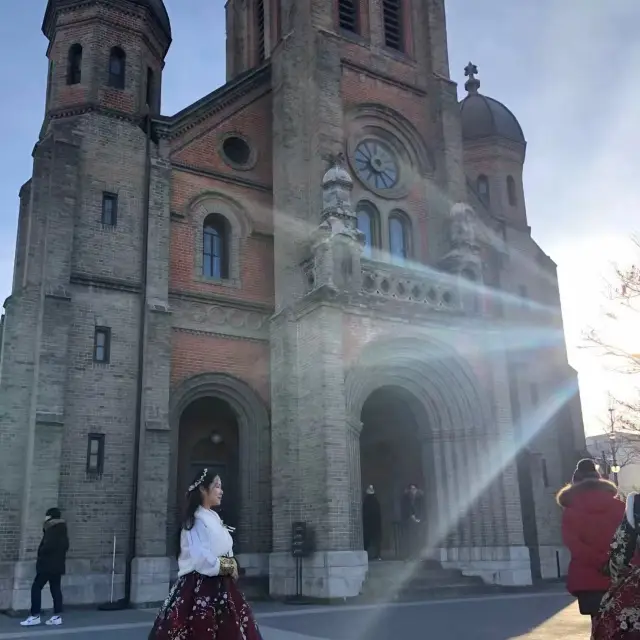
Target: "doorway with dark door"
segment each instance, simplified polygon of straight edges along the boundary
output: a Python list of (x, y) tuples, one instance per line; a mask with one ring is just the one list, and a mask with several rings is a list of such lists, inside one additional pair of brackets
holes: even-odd
[[(215, 397), (206, 397), (195, 401), (183, 412), (180, 423), (179, 470), (179, 487), (187, 487), (200, 475), (205, 468), (219, 476), (222, 482), (223, 498), (221, 506), (216, 509), (224, 523), (230, 527), (237, 528), (240, 509), (239, 500), (239, 439), (237, 417), (227, 402)], [(179, 508), (184, 503), (184, 491), (180, 489), (177, 501)], [(235, 551), (240, 551), (236, 546)]]

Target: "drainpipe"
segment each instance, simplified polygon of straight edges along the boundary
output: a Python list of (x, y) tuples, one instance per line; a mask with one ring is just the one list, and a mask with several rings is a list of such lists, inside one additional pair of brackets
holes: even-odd
[(135, 435), (133, 454), (132, 493), (128, 548), (125, 578), (125, 604), (131, 605), (132, 562), (137, 552), (136, 546), (137, 530), (137, 505), (139, 490), (141, 461), (144, 436), (143, 432), (144, 426), (143, 411), (145, 348), (147, 325), (147, 290), (148, 268), (148, 245), (150, 218), (151, 141), (152, 125), (151, 115), (147, 112), (142, 121), (146, 136), (145, 146), (144, 215), (141, 280), (140, 315), (140, 325), (138, 343), (138, 367), (136, 397), (136, 412)]

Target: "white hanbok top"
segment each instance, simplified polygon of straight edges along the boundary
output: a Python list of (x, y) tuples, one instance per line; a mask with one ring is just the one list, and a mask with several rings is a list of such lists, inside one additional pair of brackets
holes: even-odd
[(220, 557), (233, 557), (233, 541), (229, 532), (222, 522), (218, 514), (213, 511), (199, 507), (195, 514), (195, 523), (191, 530), (182, 530), (180, 540), (180, 553), (178, 561), (179, 577), (194, 572), (207, 576), (218, 576), (220, 571)]

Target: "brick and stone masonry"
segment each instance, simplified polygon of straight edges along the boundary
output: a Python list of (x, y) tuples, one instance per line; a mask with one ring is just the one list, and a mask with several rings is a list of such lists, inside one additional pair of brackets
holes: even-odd
[(305, 520), (314, 534), (315, 552), (304, 561), (303, 593), (318, 598), (353, 597), (361, 592), (368, 565), (360, 524), (361, 491), (375, 477), (384, 513), (384, 553), (397, 552), (397, 506), (403, 485), (417, 480), (425, 491), (428, 511), (424, 544), (430, 558), (495, 584), (524, 584), (563, 573), (566, 563), (553, 496), (585, 445), (575, 373), (567, 363), (554, 262), (531, 240), (521, 176), (527, 143), (518, 122), (503, 104), (480, 94), (477, 67), (467, 67), (467, 97), (460, 103), (449, 70), (444, 0), (228, 0), (227, 83), (173, 116), (160, 115), (162, 72), (173, 34), (163, 0), (49, 0), (43, 24), (49, 67), (44, 122), (33, 152), (33, 176), (21, 187), (13, 289), (4, 306), (0, 379), (0, 609), (26, 609), (44, 511), (57, 504), (68, 522), (72, 542), (64, 591), (68, 604), (96, 603), (109, 598), (112, 548), (116, 545), (116, 594), (139, 606), (163, 600), (175, 571), (175, 537), (184, 488), (202, 465), (220, 470), (227, 497), (222, 517), (237, 527), (236, 546), (249, 576), (268, 580), (272, 596), (291, 595), (296, 587), (290, 539), (292, 522)]

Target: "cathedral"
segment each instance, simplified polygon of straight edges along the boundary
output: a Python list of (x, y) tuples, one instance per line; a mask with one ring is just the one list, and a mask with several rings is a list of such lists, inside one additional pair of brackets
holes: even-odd
[[(371, 575), (362, 532), (362, 489), (374, 484), (382, 508), (382, 558), (398, 557), (399, 499), (409, 483), (422, 489), (426, 513), (421, 548), (430, 561), (491, 584), (517, 586), (564, 575), (566, 563), (555, 496), (585, 448), (576, 372), (568, 365), (555, 264), (531, 238), (523, 186), (526, 138), (516, 118), (504, 104), (482, 93), (477, 66), (449, 70), (444, 0), (226, 0), (226, 83), (174, 115), (161, 114), (162, 73), (173, 36), (163, 0), (48, 0), (43, 22), (49, 67), (43, 124), (34, 148), (32, 175), (21, 188), (12, 294), (4, 304), (0, 382), (0, 610), (26, 609), (45, 509), (58, 505), (69, 527), (71, 543), (64, 586), (69, 605), (108, 601), (115, 557), (115, 595), (136, 606), (163, 601), (176, 570), (174, 541), (186, 488), (203, 466), (218, 471), (224, 484), (223, 519), (235, 528), (236, 550), (247, 576), (264, 580), (274, 598), (297, 593), (297, 573), (292, 551), (292, 524), (304, 521), (312, 543), (303, 562), (302, 594), (319, 599), (356, 597)], [(453, 79), (466, 81), (462, 102)]]

